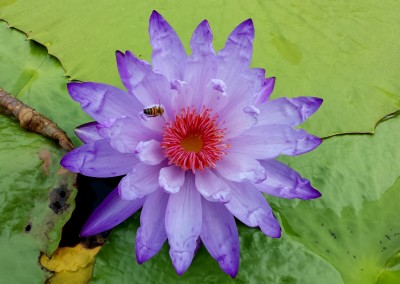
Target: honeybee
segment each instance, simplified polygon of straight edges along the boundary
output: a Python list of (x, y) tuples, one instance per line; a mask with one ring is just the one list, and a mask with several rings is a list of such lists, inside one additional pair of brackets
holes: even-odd
[(162, 116), (163, 118), (164, 108), (160, 106), (162, 105), (157, 105), (159, 106), (154, 106), (147, 108), (143, 109), (143, 113), (148, 117), (153, 117)]

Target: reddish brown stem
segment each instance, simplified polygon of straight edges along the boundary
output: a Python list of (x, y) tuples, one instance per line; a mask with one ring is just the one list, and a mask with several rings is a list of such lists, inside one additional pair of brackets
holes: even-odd
[(64, 131), (59, 128), (56, 124), (46, 117), (38, 112), (34, 109), (28, 106), (8, 93), (4, 89), (0, 88), (0, 113), (13, 116), (19, 121), (21, 127), (29, 131), (38, 133), (44, 136), (57, 141), (60, 147), (66, 150), (66, 151), (70, 151), (74, 149), (74, 147), (72, 143)]

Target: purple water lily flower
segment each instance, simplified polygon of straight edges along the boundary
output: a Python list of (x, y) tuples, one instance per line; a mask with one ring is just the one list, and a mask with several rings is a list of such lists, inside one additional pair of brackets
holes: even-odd
[(159, 252), (164, 243), (168, 240), (172, 262), (178, 274), (184, 273), (192, 261), (199, 237), (225, 273), (235, 278), (239, 265), (239, 239), (234, 217), (251, 227), (260, 227), (263, 233), (274, 238), (280, 237), (281, 229), (262, 193), (285, 198), (310, 199), (320, 197), (320, 193), (311, 186), (309, 182), (287, 166), (274, 159), (280, 155), (299, 155), (314, 149), (321, 143), (321, 139), (293, 127), (302, 123), (320, 107), (322, 99), (311, 97), (269, 99), (276, 78), (265, 78), (265, 70), (250, 67), (254, 29), (251, 19), (244, 21), (230, 34), (224, 48), (216, 54), (212, 45), (212, 33), (207, 21), (201, 22), (194, 32), (190, 44), (192, 54), (187, 56), (180, 40), (174, 30), (155, 10), (150, 17), (149, 32), (153, 51), (151, 65), (128, 52), (116, 52), (119, 73), (127, 92), (112, 86), (98, 83), (68, 83), (68, 92), (96, 122), (85, 124), (76, 129), (76, 133), (85, 144), (64, 156), (61, 163), (66, 169), (93, 177), (111, 177), (124, 175), (118, 186), (93, 213), (82, 229), (81, 236), (93, 235), (116, 226), (142, 207), (139, 227), (136, 238), (136, 254), (138, 263), (143, 263)]

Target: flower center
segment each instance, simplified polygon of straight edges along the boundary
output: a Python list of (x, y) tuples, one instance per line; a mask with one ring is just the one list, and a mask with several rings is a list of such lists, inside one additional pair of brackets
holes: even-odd
[(216, 162), (221, 159), (229, 145), (223, 142), (224, 133), (226, 129), (219, 127), (222, 125), (217, 122), (218, 115), (212, 116), (210, 109), (204, 108), (198, 113), (195, 108), (181, 109), (181, 113), (176, 116), (174, 122), (168, 122), (165, 126), (163, 140), (160, 146), (164, 149), (164, 153), (170, 162), (180, 167), (185, 170), (191, 170), (194, 172), (197, 170), (203, 170), (208, 167), (214, 167)]
[(196, 153), (200, 152), (203, 148), (203, 141), (200, 135), (194, 135), (190, 134), (190, 135), (186, 137), (181, 140), (181, 145), (185, 151), (191, 151)]

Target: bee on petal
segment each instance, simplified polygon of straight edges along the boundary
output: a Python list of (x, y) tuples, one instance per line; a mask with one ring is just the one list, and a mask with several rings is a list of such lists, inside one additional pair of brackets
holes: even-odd
[(163, 116), (164, 112), (165, 112), (164, 108), (160, 105), (156, 105), (146, 108), (143, 109), (143, 114), (147, 116), (145, 117), (154, 117), (161, 116), (165, 120)]
[(162, 116), (164, 112), (164, 109), (159, 105), (157, 106), (155, 106), (143, 109), (143, 112), (146, 116), (151, 117)]

